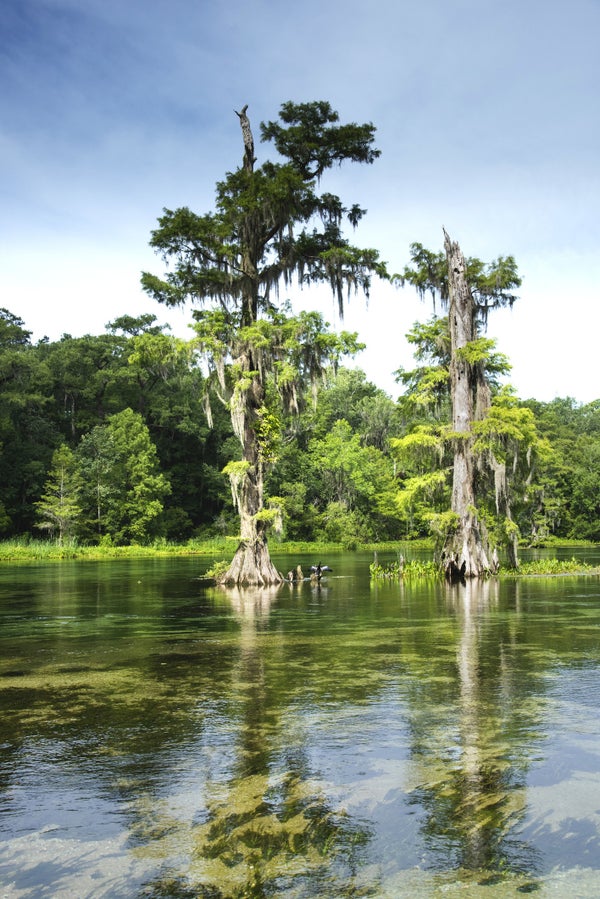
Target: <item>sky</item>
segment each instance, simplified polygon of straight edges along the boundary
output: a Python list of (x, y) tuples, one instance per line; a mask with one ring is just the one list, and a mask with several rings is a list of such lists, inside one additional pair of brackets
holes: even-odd
[[(572, 397), (582, 404), (600, 398), (597, 351), (600, 316), (600, 122), (598, 94), (600, 83), (600, 0), (370, 0), (306, 0), (297, 4), (260, 0), (3, 0), (0, 44), (0, 305), (22, 319), (33, 340), (102, 333), (117, 316), (152, 313), (181, 337), (190, 337), (191, 309), (166, 310), (140, 290), (140, 271), (163, 274), (163, 263), (148, 246), (161, 209), (188, 206), (200, 214), (213, 210), (215, 182), (241, 164), (242, 146), (237, 110), (247, 103), (259, 165), (275, 151), (258, 140), (260, 122), (275, 119), (283, 101), (329, 100), (343, 121), (373, 122), (381, 156), (372, 166), (348, 165), (325, 178), (321, 186), (369, 210), (356, 232), (347, 235), (358, 245), (377, 248), (393, 273), (407, 265), (412, 241), (441, 251), (444, 227), (466, 254), (487, 261), (509, 254), (515, 256), (523, 282), (516, 305), (489, 316), (488, 333), (513, 364), (509, 380), (521, 398)], [(357, 331), (368, 348), (351, 362), (394, 398), (401, 392), (392, 373), (415, 366), (405, 335), (415, 322), (429, 320), (434, 308), (411, 290), (375, 281), (369, 301), (354, 295), (340, 324), (333, 298), (324, 290), (289, 290), (293, 307), (318, 309), (333, 326)]]

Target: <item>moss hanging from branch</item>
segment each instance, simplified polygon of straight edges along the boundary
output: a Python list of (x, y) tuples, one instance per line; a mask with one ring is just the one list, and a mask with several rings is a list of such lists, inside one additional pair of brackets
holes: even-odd
[(242, 487), (251, 467), (250, 463), (244, 460), (239, 461), (231, 461), (223, 468), (223, 474), (228, 476), (230, 483), (233, 503), (236, 510), (240, 511), (242, 500)]

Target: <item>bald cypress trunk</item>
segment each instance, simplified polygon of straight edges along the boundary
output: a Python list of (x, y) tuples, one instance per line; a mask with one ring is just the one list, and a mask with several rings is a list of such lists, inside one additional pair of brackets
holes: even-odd
[(481, 394), (480, 378), (476, 367), (471, 364), (463, 351), (467, 344), (476, 339), (476, 306), (467, 280), (465, 259), (458, 243), (451, 240), (444, 230), (445, 246), (448, 269), (449, 301), (449, 325), (451, 344), (450, 376), (454, 441), (454, 465), (451, 509), (458, 516), (458, 528), (448, 539), (445, 548), (447, 571), (451, 576), (477, 577), (489, 573), (490, 569), (487, 534), (476, 513), (475, 492), (475, 469), (472, 448), (472, 426), (476, 403)]
[[(221, 584), (233, 586), (272, 586), (284, 580), (271, 561), (267, 541), (267, 521), (259, 516), (264, 508), (264, 468), (255, 426), (264, 398), (264, 387), (259, 377), (255, 374), (248, 390), (240, 392), (231, 399), (232, 420), (235, 431), (242, 444), (244, 465), (235, 484), (232, 474), (232, 488), (240, 517), (240, 542), (229, 569), (219, 580)], [(252, 371), (252, 357), (238, 359), (246, 371)]]

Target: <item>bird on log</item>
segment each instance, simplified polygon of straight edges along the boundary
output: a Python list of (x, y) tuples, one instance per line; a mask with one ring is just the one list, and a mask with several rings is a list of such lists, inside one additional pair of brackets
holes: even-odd
[(327, 565), (323, 565), (320, 561), (316, 566), (311, 566), (311, 578), (314, 578), (318, 581), (320, 581), (323, 573), (334, 570)]

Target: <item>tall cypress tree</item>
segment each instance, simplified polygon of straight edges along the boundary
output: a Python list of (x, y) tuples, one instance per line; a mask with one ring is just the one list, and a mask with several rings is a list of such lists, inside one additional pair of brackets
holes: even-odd
[(314, 323), (300, 318), (291, 343), (284, 335), (292, 322), (284, 305), (277, 303), (280, 285), (329, 283), (341, 312), (348, 292), (359, 290), (368, 293), (373, 274), (387, 276), (376, 250), (355, 248), (343, 235), (344, 221), (355, 227), (365, 213), (357, 204), (346, 208), (338, 196), (320, 190), (321, 179), (329, 169), (346, 161), (371, 163), (380, 155), (374, 144), (373, 124), (339, 124), (339, 116), (326, 101), (299, 104), (283, 103), (278, 120), (261, 124), (261, 140), (272, 141), (282, 161), (266, 161), (257, 167), (254, 141), (246, 106), (238, 113), (244, 146), (241, 166), (216, 185), (216, 211), (199, 216), (187, 208), (164, 211), (150, 243), (172, 267), (163, 280), (145, 272), (141, 280), (146, 291), (160, 302), (176, 306), (189, 300), (206, 308), (197, 314), (201, 349), (207, 354), (218, 377), (217, 391), (229, 407), (234, 430), (242, 446), (242, 461), (229, 470), (240, 513), (241, 542), (223, 583), (264, 586), (281, 580), (269, 557), (266, 534), (269, 517), (264, 508), (264, 467), (269, 462), (277, 417), (269, 392), (272, 383), (282, 401), (293, 411), (303, 380), (316, 378), (330, 358), (336, 361), (343, 350), (356, 348), (355, 341), (326, 336), (320, 327), (315, 340)]
[(416, 243), (410, 247), (414, 268), (406, 268), (400, 281), (412, 284), (423, 297), (427, 293), (440, 300), (448, 312), (448, 333), (450, 340), (450, 362), (449, 369), (452, 418), (453, 476), (451, 509), (455, 516), (455, 526), (448, 535), (444, 549), (450, 574), (475, 577), (489, 572), (492, 567), (486, 529), (477, 511), (476, 474), (473, 425), (483, 419), (489, 409), (491, 396), (486, 367), (489, 358), (490, 342), (483, 338), (487, 325), (488, 314), (493, 309), (512, 304), (517, 299), (513, 291), (521, 282), (513, 256), (500, 257), (488, 266), (475, 258), (465, 259), (459, 245), (444, 231), (444, 253), (432, 253)]

